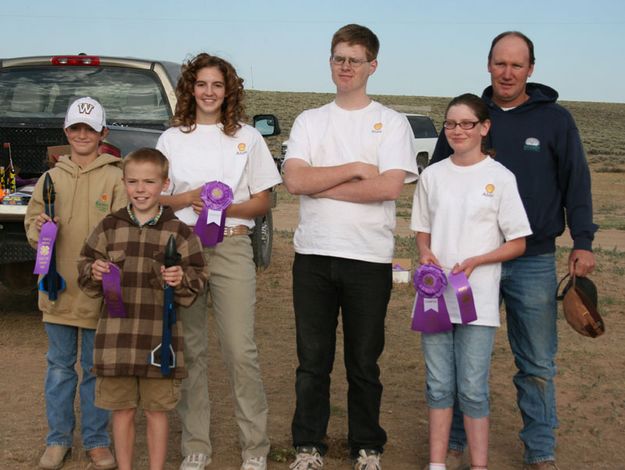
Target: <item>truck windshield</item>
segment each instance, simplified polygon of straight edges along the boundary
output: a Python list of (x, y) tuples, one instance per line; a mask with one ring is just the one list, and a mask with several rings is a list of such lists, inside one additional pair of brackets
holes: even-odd
[(15, 67), (0, 71), (0, 115), (5, 119), (63, 119), (70, 103), (79, 97), (88, 96), (98, 100), (106, 110), (107, 124), (127, 125), (164, 128), (171, 117), (163, 90), (156, 78), (148, 71), (116, 67), (61, 67), (41, 66), (39, 67)]

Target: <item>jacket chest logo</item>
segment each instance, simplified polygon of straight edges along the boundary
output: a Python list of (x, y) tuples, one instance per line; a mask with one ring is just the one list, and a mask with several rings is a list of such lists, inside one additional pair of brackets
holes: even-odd
[(100, 211), (101, 212), (108, 212), (110, 207), (110, 203), (108, 194), (102, 194), (95, 204), (96, 209)]
[(525, 151), (538, 152), (540, 151), (540, 140), (534, 137), (528, 137), (525, 141), (523, 148)]

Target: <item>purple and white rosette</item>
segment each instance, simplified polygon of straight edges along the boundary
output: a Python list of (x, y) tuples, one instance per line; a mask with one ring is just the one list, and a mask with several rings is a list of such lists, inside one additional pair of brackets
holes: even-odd
[(205, 184), (202, 189), (201, 196), (204, 206), (195, 225), (195, 232), (199, 237), (204, 247), (211, 247), (216, 245), (223, 240), (226, 214), (226, 210), (231, 204), (233, 200), (233, 193), (231, 188), (225, 183), (218, 181), (212, 181)]
[(447, 279), (442, 269), (435, 265), (427, 264), (419, 267), (415, 272), (413, 282), (417, 293), (413, 310), (411, 327), (413, 330), (428, 334), (444, 332), (452, 330), (453, 326), (450, 319), (443, 294), (447, 286)]

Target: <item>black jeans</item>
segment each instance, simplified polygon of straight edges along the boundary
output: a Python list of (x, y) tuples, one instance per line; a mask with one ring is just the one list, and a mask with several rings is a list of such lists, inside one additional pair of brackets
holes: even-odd
[(383, 388), (379, 378), (380, 372), (377, 362), (384, 348), (384, 324), (392, 283), (392, 269), (390, 263), (374, 263), (334, 257), (311, 255), (296, 254), (293, 266), (293, 293), (299, 365), (296, 374), (296, 408), (292, 424), (293, 446), (316, 446), (322, 455), (328, 450), (324, 441), (330, 414), (330, 376), (335, 355), (336, 337), (339, 309), (342, 315), (344, 338), (344, 359), (348, 383), (348, 441), (352, 457), (357, 456), (359, 449), (372, 449), (382, 452), (386, 439), (386, 434), (379, 424), (380, 403)]

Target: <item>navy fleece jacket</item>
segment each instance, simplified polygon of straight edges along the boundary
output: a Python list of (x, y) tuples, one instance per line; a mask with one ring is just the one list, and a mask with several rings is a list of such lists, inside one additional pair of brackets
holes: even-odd
[[(496, 149), (496, 159), (515, 174), (519, 190), (533, 233), (527, 240), (525, 257), (555, 252), (555, 238), (563, 233), (566, 219), (576, 249), (592, 250), (592, 239), (598, 227), (592, 221), (592, 207), (590, 174), (578, 130), (571, 114), (564, 108), (556, 103), (559, 94), (549, 86), (528, 82), (526, 89), (530, 99), (512, 110), (505, 111), (492, 102), (492, 87), (485, 88), (482, 97), (489, 106), (492, 124), (489, 136), (489, 147)], [(439, 161), (453, 153), (442, 131), (431, 162)]]

